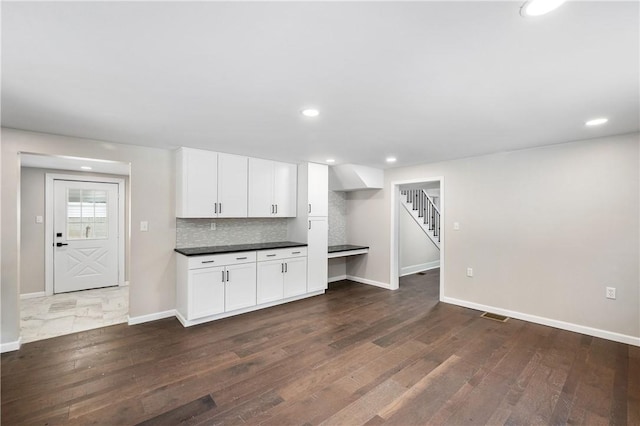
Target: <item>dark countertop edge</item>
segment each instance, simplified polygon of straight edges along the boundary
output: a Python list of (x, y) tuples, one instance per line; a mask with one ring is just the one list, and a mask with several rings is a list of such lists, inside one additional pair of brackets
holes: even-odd
[(369, 249), (369, 247), (368, 246), (348, 245), (336, 245), (334, 246), (329, 246), (328, 249), (328, 253), (334, 253), (341, 252), (358, 250)]
[(214, 246), (186, 248), (175, 248), (174, 251), (185, 256), (196, 256), (222, 254), (249, 251), (258, 251), (276, 249), (280, 249), (296, 247), (305, 247), (309, 245), (307, 243), (289, 242), (274, 242), (272, 243), (242, 244), (242, 245)]

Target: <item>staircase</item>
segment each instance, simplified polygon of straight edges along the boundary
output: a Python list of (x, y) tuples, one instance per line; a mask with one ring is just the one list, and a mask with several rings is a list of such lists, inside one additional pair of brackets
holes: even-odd
[(400, 199), (401, 203), (438, 249), (440, 249), (440, 212), (431, 199), (423, 189), (400, 190), (401, 195)]

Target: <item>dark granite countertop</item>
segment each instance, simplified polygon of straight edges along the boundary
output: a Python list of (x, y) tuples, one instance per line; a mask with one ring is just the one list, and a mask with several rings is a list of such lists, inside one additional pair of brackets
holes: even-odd
[(282, 241), (278, 242), (272, 242), (249, 244), (228, 245), (220, 246), (197, 247), (189, 248), (176, 248), (175, 251), (183, 255), (189, 256), (220, 254), (239, 252), (246, 251), (256, 251), (273, 249), (297, 247), (303, 247), (308, 245), (306, 243), (302, 243), (286, 241)]
[(328, 253), (332, 253), (346, 251), (356, 250), (369, 249), (369, 247), (367, 246), (351, 245), (346, 244), (348, 245), (339, 245), (329, 246), (328, 249)]

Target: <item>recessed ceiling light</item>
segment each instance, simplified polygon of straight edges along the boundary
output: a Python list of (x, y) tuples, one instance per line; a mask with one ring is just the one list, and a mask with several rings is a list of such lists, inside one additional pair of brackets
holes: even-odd
[(329, 158), (325, 161), (328, 163), (335, 163), (335, 159), (331, 158)]
[(528, 0), (521, 6), (520, 10), (520, 14), (525, 17), (534, 16), (540, 16), (548, 13), (556, 9), (562, 5), (566, 0)]
[(84, 170), (92, 170), (92, 167), (88, 166), (81, 166), (80, 168)]
[(593, 119), (586, 122), (584, 123), (588, 126), (596, 126), (604, 124), (609, 121), (608, 120), (607, 118), (595, 118), (597, 119)]
[(386, 160), (386, 162), (391, 163), (395, 162), (398, 160), (394, 157), (387, 157)]
[(316, 109), (305, 109), (301, 112), (304, 116), (309, 117), (316, 117), (319, 115), (319, 111)]

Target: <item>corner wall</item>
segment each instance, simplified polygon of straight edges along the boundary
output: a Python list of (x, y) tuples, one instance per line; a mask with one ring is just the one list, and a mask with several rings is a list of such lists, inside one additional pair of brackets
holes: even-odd
[[(106, 159), (131, 163), (130, 192), (131, 210), (130, 317), (137, 317), (175, 309), (175, 258), (173, 249), (175, 244), (175, 203), (174, 156), (172, 151), (128, 145), (2, 128), (1, 160), (2, 184), (1, 218), (2, 238), (1, 247), (2, 259), (1, 282), (1, 344), (17, 341), (19, 336), (18, 284), (19, 280), (18, 254), (19, 250), (19, 194), (20, 170), (18, 152), (24, 152)], [(144, 220), (149, 222), (149, 232), (140, 232), (137, 224)]]
[[(404, 168), (385, 170), (385, 190), (374, 193), (354, 193), (348, 200), (348, 238), (371, 247), (366, 259), (349, 263), (347, 273), (376, 282), (390, 283), (390, 189), (393, 181), (397, 181), (444, 176), (445, 212), (443, 223), (445, 233), (444, 298), (457, 303), (493, 307), (535, 317), (615, 334), (640, 342), (640, 274), (639, 270), (640, 230), (640, 133), (631, 134)], [(605, 297), (605, 286), (617, 287), (617, 300), (610, 300)], [(474, 278), (468, 278), (465, 274), (467, 266), (474, 268)], [(453, 222), (460, 222), (460, 231), (453, 231)]]

